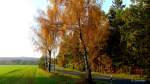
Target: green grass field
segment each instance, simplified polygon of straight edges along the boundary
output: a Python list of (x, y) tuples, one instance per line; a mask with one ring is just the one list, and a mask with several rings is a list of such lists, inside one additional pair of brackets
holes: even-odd
[(75, 79), (70, 77), (61, 75), (57, 75), (53, 73), (48, 73), (38, 68), (37, 66), (33, 65), (22, 65), (24, 66), (20, 65), (1, 65), (0, 68), (0, 84), (74, 84), (75, 80)]
[[(65, 74), (58, 72), (53, 73), (49, 73), (41, 69), (39, 69), (37, 65), (0, 65), (0, 84), (77, 84), (75, 83), (81, 80), (82, 80), (82, 76), (74, 75)], [(109, 84), (109, 81), (95, 80), (96, 84)], [(66, 71), (72, 71), (74, 70), (67, 69), (63, 69)], [(93, 78), (94, 76), (94, 74), (97, 75), (95, 74), (100, 75), (98, 74), (102, 75), (103, 74), (97, 73), (93, 73)], [(118, 75), (122, 77), (121, 78), (125, 76), (123, 75)], [(125, 77), (126, 79), (126, 74)]]

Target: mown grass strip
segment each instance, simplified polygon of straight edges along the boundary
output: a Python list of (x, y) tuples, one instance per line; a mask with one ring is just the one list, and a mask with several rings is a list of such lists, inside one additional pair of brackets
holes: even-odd
[[(16, 69), (20, 68), (19, 69), (18, 71), (11, 71), (11, 73), (0, 76), (2, 77), (0, 81), (0, 84), (35, 84), (31, 82), (33, 82), (33, 80), (37, 67), (33, 66), (15, 66), (12, 68), (11, 66), (12, 69), (16, 68)], [(8, 68), (10, 68), (9, 66)]]

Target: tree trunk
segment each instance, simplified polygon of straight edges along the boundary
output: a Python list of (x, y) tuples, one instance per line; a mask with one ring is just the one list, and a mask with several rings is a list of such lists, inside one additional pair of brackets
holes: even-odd
[(45, 68), (47, 71), (48, 67), (48, 63), (47, 56), (45, 56)]
[[(87, 76), (86, 76), (86, 79), (87, 79), (87, 84), (92, 84), (93, 83), (93, 80), (92, 81), (91, 68), (90, 69), (89, 62), (88, 62), (88, 52), (87, 51), (86, 45), (83, 38), (82, 25), (81, 25), (81, 22), (80, 22), (81, 18), (80, 17), (78, 18), (78, 25), (79, 25), (79, 38), (81, 42), (81, 44), (83, 46), (83, 50), (84, 50), (84, 61), (85, 61), (85, 68), (87, 73), (88, 73), (86, 74)], [(87, 0), (87, 7), (89, 5), (89, 2), (91, 1)], [(88, 13), (88, 10), (87, 10), (87, 13)], [(78, 13), (77, 13), (78, 14)], [(80, 15), (79, 15), (80, 16)], [(89, 22), (88, 23), (89, 23)]]
[[(85, 43), (83, 39), (81, 28), (80, 29), (80, 37), (81, 43), (84, 49), (84, 59), (86, 67), (85, 65), (85, 67), (87, 74), (87, 79), (89, 84), (91, 84), (93, 82), (92, 79), (91, 71), (88, 61), (88, 57), (87, 52), (88, 54)], [(79, 26), (80, 28), (80, 23)]]
[(49, 55), (49, 59), (48, 57), (49, 60), (48, 67), (49, 65), (48, 70), (50, 73), (51, 71), (51, 50), (48, 50)]
[(85, 47), (84, 49), (84, 53), (86, 66), (86, 69), (88, 82), (90, 84), (92, 83), (92, 80), (91, 69), (89, 65), (88, 60), (87, 51)]
[(55, 67), (56, 63), (55, 56), (54, 58), (54, 70), (55, 72)]

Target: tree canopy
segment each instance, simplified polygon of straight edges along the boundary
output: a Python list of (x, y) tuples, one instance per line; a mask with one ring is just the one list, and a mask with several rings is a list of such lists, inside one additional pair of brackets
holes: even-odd
[(51, 52), (54, 48), (59, 47), (59, 54), (56, 59), (58, 64), (63, 67), (73, 68), (78, 70), (88, 72), (86, 77), (91, 83), (92, 81), (91, 71), (102, 72), (107, 72), (111, 73), (112, 72), (116, 73), (119, 72), (123, 72), (136, 73), (136, 69), (141, 70), (141, 73), (145, 72), (146, 75), (149, 74), (150, 58), (150, 48), (149, 44), (150, 40), (150, 4), (149, 0), (131, 0), (132, 4), (128, 7), (123, 3), (123, 0), (113, 0), (112, 6), (111, 6), (109, 11), (106, 15), (101, 9), (101, 1), (93, 0), (50, 0), (51, 6), (48, 6), (47, 11), (40, 13), (40, 15), (37, 19), (38, 23), (41, 27), (35, 30), (36, 35), (34, 41), (38, 48), (46, 58), (45, 65), (51, 64)]

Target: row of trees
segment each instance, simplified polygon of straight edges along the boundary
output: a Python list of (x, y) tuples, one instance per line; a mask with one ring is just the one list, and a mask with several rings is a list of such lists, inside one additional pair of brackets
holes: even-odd
[(109, 13), (107, 14), (110, 21), (111, 29), (112, 34), (111, 37), (108, 48), (110, 49), (110, 53), (112, 57), (113, 63), (115, 63), (115, 66), (123, 67), (124, 66), (128, 66), (126, 67), (130, 70), (127, 71), (134, 70), (135, 67), (136, 68), (144, 69), (144, 73), (145, 71), (147, 75), (148, 74), (150, 70), (150, 52), (149, 54), (150, 48), (149, 44), (150, 40), (150, 18), (150, 1), (148, 0), (131, 0), (132, 4), (127, 8), (126, 9), (124, 4), (123, 6), (122, 0), (114, 0), (112, 7), (110, 9)]
[[(89, 50), (94, 51), (94, 47), (93, 49), (90, 49), (90, 46), (94, 46), (94, 44), (92, 40), (94, 40), (97, 42), (99, 42), (100, 41), (95, 38), (92, 37), (94, 36), (98, 37), (102, 31), (107, 31), (108, 29), (108, 21), (101, 12), (100, 7), (94, 0), (79, 0), (77, 3), (76, 0), (51, 0), (51, 3), (52, 7), (49, 7), (47, 13), (45, 14), (43, 13), (42, 15), (38, 17), (38, 21), (40, 25), (40, 27), (38, 30), (34, 30), (37, 36), (34, 38), (34, 42), (43, 54), (45, 56), (45, 60), (46, 68), (48, 63), (48, 69), (50, 72), (51, 56), (51, 52), (55, 45), (56, 43), (58, 46), (61, 40), (61, 43), (64, 43), (64, 38), (68, 36), (70, 37), (68, 38), (76, 37), (77, 41), (79, 44), (81, 48), (79, 48), (81, 52), (83, 55), (81, 58), (83, 59), (86, 71), (87, 71), (87, 79), (90, 84), (92, 81), (91, 73), (91, 69), (89, 63), (89, 57), (93, 54), (89, 54)], [(98, 32), (99, 33), (94, 33), (94, 31)], [(67, 43), (66, 45), (70, 44), (71, 43)], [(93, 36), (90, 35), (93, 34)], [(60, 38), (62, 39), (57, 39)], [(48, 57), (47, 55), (48, 53)]]
[[(43, 62), (45, 69), (51, 70), (51, 53), (53, 49), (59, 50), (59, 55), (57, 57), (57, 61), (58, 65), (65, 67), (73, 67), (71, 68), (87, 72), (87, 78), (89, 82), (92, 82), (91, 71), (104, 72), (102, 71), (108, 72), (117, 71), (124, 68), (124, 72), (133, 70), (138, 67), (148, 74), (149, 73), (150, 59), (150, 48), (149, 44), (150, 40), (150, 25), (149, 21), (150, 15), (150, 1), (146, 0), (132, 0), (131, 6), (127, 8), (123, 4), (122, 0), (114, 0), (109, 12), (106, 15), (101, 9), (102, 0), (77, 0), (79, 1), (73, 0), (50, 0), (50, 4), (48, 8), (47, 12), (40, 12), (40, 14), (37, 18), (40, 28), (33, 28), (35, 35), (33, 39), (35, 45), (37, 49), (41, 51), (44, 62)], [(59, 49), (58, 48), (59, 45)]]

